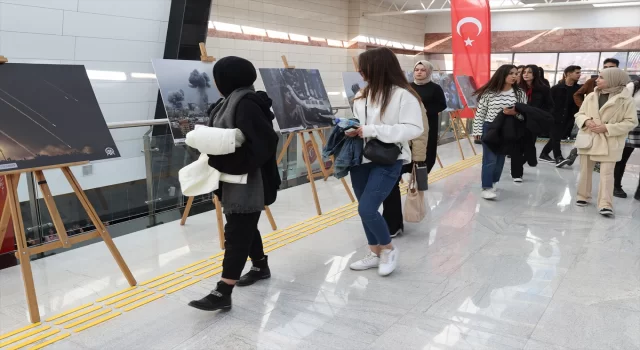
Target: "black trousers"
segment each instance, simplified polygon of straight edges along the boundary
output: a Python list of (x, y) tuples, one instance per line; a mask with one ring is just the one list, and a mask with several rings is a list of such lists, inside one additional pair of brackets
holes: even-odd
[(388, 226), (389, 230), (392, 235), (400, 229), (404, 229), (403, 221), (402, 206), (401, 195), (399, 187), (400, 177), (399, 177), (396, 184), (392, 189), (388, 196), (383, 202), (383, 216)]
[(533, 167), (537, 165), (537, 154), (536, 147), (537, 135), (532, 134), (530, 131), (526, 130), (520, 144), (515, 147), (510, 155), (511, 157), (511, 174), (513, 178), (523, 178), (524, 164), (528, 164)]
[(635, 148), (631, 147), (625, 147), (623, 150), (622, 159), (616, 163), (614, 170), (614, 188), (622, 188), (621, 182), (624, 174), (627, 162), (629, 159)]
[(565, 135), (567, 128), (571, 127), (575, 122), (575, 118), (571, 117), (561, 123), (554, 123), (552, 127), (549, 140), (543, 149), (541, 154), (548, 154), (553, 151), (554, 158), (562, 157), (561, 146), (561, 141)]
[(261, 213), (259, 212), (245, 214), (225, 214), (227, 222), (225, 226), (225, 254), (224, 254), (222, 278), (233, 280), (239, 280), (248, 257), (255, 261), (260, 260), (265, 256), (262, 242), (262, 238), (258, 229), (258, 223)]
[(437, 157), (438, 135), (438, 130), (434, 128), (434, 132), (432, 133), (430, 128), (429, 135), (427, 145), (426, 160), (427, 170), (429, 174), (436, 163)]

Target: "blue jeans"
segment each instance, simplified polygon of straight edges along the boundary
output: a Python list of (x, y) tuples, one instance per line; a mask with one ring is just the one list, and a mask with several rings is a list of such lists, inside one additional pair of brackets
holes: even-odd
[[(483, 143), (482, 173), (481, 177), (482, 181), (482, 189), (489, 189), (493, 188), (493, 183), (499, 182), (504, 167), (506, 155), (495, 154), (492, 150)], [(485, 122), (483, 126), (483, 134), (487, 132), (488, 127), (488, 123)]]
[(362, 221), (369, 245), (387, 245), (391, 243), (390, 231), (384, 218), (379, 212), (380, 207), (398, 181), (402, 166), (402, 161), (398, 160), (394, 165), (387, 166), (370, 163), (352, 167), (350, 171), (352, 184), (356, 196), (359, 202), (358, 211)]

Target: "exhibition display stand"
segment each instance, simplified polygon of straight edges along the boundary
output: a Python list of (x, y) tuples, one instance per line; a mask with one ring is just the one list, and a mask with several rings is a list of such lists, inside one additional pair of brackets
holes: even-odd
[[(467, 139), (474, 154), (477, 155), (471, 136), (468, 132), (462, 119), (460, 115), (461, 110), (455, 110), (450, 112), (450, 125), (439, 138), (446, 133), (451, 130), (454, 134), (462, 159), (464, 161), (465, 157), (460, 141), (463, 137)], [(474, 113), (475, 115), (475, 109), (472, 109)], [(440, 162), (439, 157), (438, 160)]]
[[(277, 159), (277, 164), (280, 164), (288, 150), (288, 148), (293, 139), (297, 135), (302, 148), (303, 158), (307, 172), (307, 177), (310, 183), (313, 197), (318, 216), (322, 215), (322, 211), (315, 182), (316, 178), (322, 177), (325, 181), (332, 175), (334, 170), (333, 165), (335, 162), (334, 156), (330, 158), (332, 162), (331, 168), (327, 169), (323, 161), (322, 153), (315, 137), (316, 135), (321, 140), (323, 148), (326, 142), (323, 131), (330, 128), (317, 128), (309, 130), (290, 131), (284, 143), (283, 147)], [(317, 157), (321, 172), (317, 174), (313, 172), (311, 160), (306, 148), (306, 140), (305, 135), (309, 136), (312, 148)], [(343, 177), (341, 181), (347, 194), (352, 202), (356, 201), (349, 186)], [(281, 56), (285, 69), (295, 69), (295, 66), (290, 66), (285, 55)]]
[[(224, 234), (224, 223), (222, 207), (220, 200), (214, 193), (213, 195), (213, 201), (216, 212), (220, 248), (224, 250), (224, 245), (225, 241)], [(180, 225), (185, 225), (187, 219), (194, 201), (194, 197), (188, 197), (184, 212), (181, 219)], [(201, 42), (199, 45), (201, 53), (201, 62), (215, 62), (215, 57), (208, 55), (205, 43)], [(277, 226), (272, 214), (268, 206), (265, 206), (265, 212), (273, 230), (277, 230)]]

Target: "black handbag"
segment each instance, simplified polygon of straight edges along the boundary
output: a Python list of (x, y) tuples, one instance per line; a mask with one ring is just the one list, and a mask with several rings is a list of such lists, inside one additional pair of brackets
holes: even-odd
[[(396, 163), (402, 151), (398, 145), (393, 143), (385, 143), (377, 139), (372, 139), (367, 141), (363, 151), (363, 156), (370, 160), (371, 162), (382, 165), (392, 165)], [(365, 124), (368, 117), (368, 103), (365, 101)]]
[(415, 166), (414, 172), (416, 187), (418, 191), (427, 191), (428, 189), (428, 170), (426, 165), (418, 164), (414, 163), (414, 168)]

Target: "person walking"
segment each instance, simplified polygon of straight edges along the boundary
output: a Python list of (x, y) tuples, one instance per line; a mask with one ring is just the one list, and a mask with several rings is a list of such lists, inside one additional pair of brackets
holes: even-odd
[[(247, 286), (271, 276), (258, 227), (259, 218), (264, 207), (275, 202), (281, 181), (276, 162), (276, 153), (279, 136), (273, 129), (274, 114), (270, 111), (271, 101), (265, 92), (255, 92), (253, 85), (257, 77), (256, 70), (252, 63), (240, 57), (228, 56), (217, 61), (213, 69), (214, 80), (218, 90), (224, 98), (211, 110), (209, 127), (236, 129), (244, 143), (234, 153), (223, 155), (209, 155), (209, 165), (221, 172), (232, 175), (247, 175), (247, 184), (233, 184), (221, 182), (216, 194), (221, 200), (227, 222), (225, 226), (225, 250), (222, 266), (222, 276), (215, 289), (202, 299), (191, 301), (188, 305), (201, 310), (210, 311), (232, 308), (231, 294), (235, 286)], [(247, 274), (240, 276), (249, 256), (253, 266)]]
[[(546, 86), (540, 77), (538, 70), (540, 68), (535, 65), (527, 65), (523, 70), (521, 82), (518, 86), (526, 93), (527, 104), (533, 107), (538, 108), (547, 112), (551, 112), (553, 105), (550, 93), (550, 88)], [(531, 130), (525, 127), (522, 143), (519, 148), (515, 148), (516, 154), (512, 154), (511, 161), (511, 175), (515, 183), (523, 182), (524, 164), (527, 163), (532, 167), (537, 166), (537, 157), (536, 144), (538, 135), (534, 134)]]
[[(629, 133), (622, 155), (621, 160), (616, 163), (614, 171), (614, 189), (613, 196), (620, 198), (627, 198), (627, 194), (622, 187), (622, 180), (625, 170), (627, 162), (633, 152), (636, 148), (640, 148), (640, 125), (639, 125)], [(640, 81), (637, 80), (628, 84), (627, 88), (633, 97), (635, 104), (639, 121), (640, 121)], [(640, 200), (640, 180), (634, 196), (635, 199)]]
[[(362, 164), (354, 167), (350, 171), (352, 185), (358, 201), (358, 208), (370, 250), (364, 258), (351, 264), (350, 268), (354, 270), (378, 269), (378, 275), (385, 276), (391, 274), (397, 266), (399, 251), (392, 243), (388, 226), (384, 218), (378, 211), (382, 203), (397, 183), (403, 164), (411, 163), (411, 151), (408, 142), (418, 137), (423, 133), (422, 113), (419, 96), (409, 84), (396, 56), (390, 49), (383, 47), (366, 51), (359, 55), (358, 65), (360, 73), (368, 84), (355, 96), (353, 108), (354, 117), (360, 121), (360, 127), (347, 133), (348, 137), (362, 137), (365, 141)], [(396, 151), (391, 156), (396, 159), (388, 159), (390, 152), (378, 152), (382, 149)], [(373, 157), (383, 153), (387, 156)]]
[(625, 141), (631, 131), (638, 126), (638, 120), (635, 102), (626, 86), (629, 81), (628, 73), (618, 68), (609, 68), (601, 71), (597, 80), (595, 91), (587, 96), (579, 111), (576, 115), (576, 124), (579, 128), (576, 145), (580, 159), (580, 175), (578, 184), (576, 206), (586, 206), (592, 197), (592, 178), (594, 162), (598, 160), (601, 164), (600, 181), (597, 202), (599, 213), (604, 216), (614, 216), (613, 205), (614, 173), (615, 163), (622, 159)]
[[(556, 167), (562, 167), (569, 164), (570, 160), (563, 158), (561, 150), (561, 141), (568, 128), (572, 127), (575, 121), (574, 115), (578, 112), (578, 107), (573, 98), (574, 93), (580, 88), (578, 81), (581, 75), (581, 67), (573, 65), (568, 67), (564, 70), (565, 78), (556, 85), (551, 88), (551, 94), (554, 106), (552, 113), (554, 117), (554, 125), (552, 126), (550, 138), (544, 147), (539, 157), (540, 162), (555, 163)], [(553, 151), (554, 158), (549, 157), (550, 151)]]
[[(494, 74), (488, 83), (478, 89), (475, 93), (478, 97), (479, 101), (473, 125), (473, 135), (481, 136), (487, 131), (490, 123), (494, 121), (500, 112), (504, 113), (508, 117), (514, 117), (523, 122), (523, 117), (517, 113), (514, 106), (517, 102), (526, 103), (526, 98), (525, 94), (517, 85), (517, 68), (513, 65), (502, 65)], [(497, 194), (495, 186), (500, 180), (505, 161), (505, 155), (495, 153), (483, 142), (482, 175), (482, 197), (489, 200), (497, 198)]]

